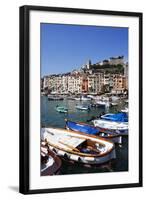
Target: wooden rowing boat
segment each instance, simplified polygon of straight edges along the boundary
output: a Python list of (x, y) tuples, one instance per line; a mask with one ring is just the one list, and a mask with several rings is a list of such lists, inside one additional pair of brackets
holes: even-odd
[(77, 131), (87, 134), (99, 136), (103, 138), (113, 142), (116, 143), (121, 144), (122, 142), (122, 137), (121, 135), (116, 133), (116, 132), (105, 129), (98, 128), (94, 126), (87, 124), (79, 122), (75, 122), (65, 119), (66, 123), (66, 129), (72, 130), (73, 131)]
[(116, 157), (115, 154), (115, 148), (114, 143), (108, 141), (99, 137), (85, 134), (80, 132), (76, 132), (68, 130), (63, 129), (51, 128), (43, 128), (43, 137), (48, 144), (49, 148), (53, 151), (58, 155), (67, 159), (87, 164), (101, 164), (107, 162)]
[(48, 145), (47, 147), (45, 142), (42, 142), (41, 145), (41, 176), (49, 175), (53, 175), (61, 173), (59, 171), (62, 164), (61, 159), (52, 151), (48, 149)]

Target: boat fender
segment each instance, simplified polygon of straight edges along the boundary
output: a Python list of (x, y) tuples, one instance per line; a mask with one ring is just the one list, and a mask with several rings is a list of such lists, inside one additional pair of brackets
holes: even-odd
[(52, 146), (48, 146), (49, 148), (49, 149), (53, 151), (54, 148)]
[(43, 141), (40, 143), (44, 146), (47, 144), (45, 143), (47, 142)]
[(70, 157), (71, 160), (78, 161), (79, 157), (80, 156), (74, 155), (72, 154)]
[(57, 154), (61, 156), (64, 156), (65, 152), (61, 150), (58, 150)]
[(122, 144), (122, 137), (120, 136), (119, 140), (119, 144)]
[(95, 158), (93, 157), (86, 157), (84, 158), (86, 161), (90, 161), (91, 162), (95, 161)]

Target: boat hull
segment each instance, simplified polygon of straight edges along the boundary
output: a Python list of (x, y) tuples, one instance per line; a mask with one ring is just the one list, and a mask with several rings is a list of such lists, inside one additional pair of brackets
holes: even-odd
[(122, 109), (121, 112), (129, 114), (127, 113), (129, 112), (128, 108), (124, 108), (126, 109)]
[(66, 129), (74, 131), (78, 131), (82, 132), (86, 134), (96, 135), (101, 137), (105, 139), (114, 143), (120, 144), (122, 143), (122, 139), (121, 135), (112, 133), (113, 132), (108, 131), (104, 129), (97, 128), (91, 125), (82, 123), (78, 123), (67, 120), (66, 121)]
[(53, 151), (59, 156), (63, 158), (68, 159), (73, 161), (82, 163), (84, 164), (97, 165), (105, 163), (111, 160), (116, 158), (116, 156), (115, 149), (113, 149), (110, 153), (106, 155), (101, 157), (97, 157), (93, 158), (89, 157), (80, 156), (66, 152), (67, 151), (61, 151), (57, 148), (55, 148), (52, 146), (50, 146), (50, 149)]
[(48, 96), (48, 101), (61, 101), (65, 99), (62, 97), (58, 97)]
[(115, 114), (109, 113), (101, 116), (101, 119), (115, 122), (128, 122), (128, 115), (126, 113), (120, 112)]
[(89, 111), (91, 109), (84, 107), (76, 107), (77, 110)]
[(57, 106), (56, 109), (57, 112), (62, 113), (67, 113), (68, 111), (68, 109), (64, 107), (61, 107)]
[(68, 111), (66, 110), (58, 110), (56, 109), (57, 112), (62, 113), (68, 113)]
[[(62, 129), (45, 128), (44, 132), (43, 137), (48, 144), (48, 147), (59, 156), (69, 160), (78, 162), (86, 164), (101, 164), (109, 161), (116, 158), (115, 149), (115, 147), (113, 143), (96, 136), (93, 136), (79, 132), (70, 131), (63, 129)], [(75, 147), (79, 146), (83, 143), (87, 141), (86, 140), (90, 141), (90, 143), (94, 143), (94, 144), (99, 152), (95, 154), (82, 151), (76, 151), (79, 150)], [(77, 145), (75, 146), (70, 146), (74, 144)], [(56, 135), (55, 131), (56, 132), (58, 133)], [(78, 143), (79, 141), (79, 144), (75, 144)]]
[(106, 108), (110, 107), (110, 104), (108, 103), (96, 102), (96, 103), (98, 107), (102, 107)]
[(93, 120), (93, 122), (94, 126), (101, 129), (105, 129), (116, 132), (117, 134), (124, 135), (128, 135), (128, 123), (126, 122), (120, 122), (122, 123), (108, 121), (104, 120)]
[(117, 136), (113, 135), (115, 136), (108, 136), (110, 137), (104, 136), (98, 135), (100, 136), (107, 140), (117, 144), (122, 144), (122, 136), (117, 134)]
[(62, 164), (61, 160), (54, 152), (49, 150), (48, 154), (48, 158), (49, 158), (47, 163), (42, 165), (41, 166), (41, 176), (52, 175), (58, 174), (60, 173), (60, 169)]

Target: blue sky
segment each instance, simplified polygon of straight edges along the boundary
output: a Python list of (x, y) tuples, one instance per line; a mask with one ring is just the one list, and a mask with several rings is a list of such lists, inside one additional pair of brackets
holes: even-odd
[(62, 73), (71, 71), (74, 69), (78, 69), (90, 59), (91, 59), (92, 63), (95, 63), (104, 59), (115, 56), (124, 55), (126, 62), (128, 59), (128, 28), (108, 27), (89, 26), (71, 25), (47, 24), (41, 24), (41, 41), (40, 39), (41, 45), (41, 76), (52, 74)]

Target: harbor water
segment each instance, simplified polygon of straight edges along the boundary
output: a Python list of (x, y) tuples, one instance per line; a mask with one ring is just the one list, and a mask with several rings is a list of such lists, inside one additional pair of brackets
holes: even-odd
[[(48, 98), (45, 96), (41, 96), (41, 126), (44, 127), (65, 128), (65, 119), (68, 119), (77, 122), (82, 122), (92, 124), (92, 122), (88, 122), (93, 116), (96, 117), (100, 115), (102, 113), (109, 113), (107, 112), (113, 113), (117, 112), (124, 108), (125, 104), (125, 102), (121, 100), (117, 106), (113, 106), (109, 108), (102, 108), (98, 107), (94, 108), (94, 107), (89, 110), (91, 111), (84, 111), (78, 110), (76, 109), (76, 105), (88, 105), (92, 102), (90, 101), (82, 101), (68, 100), (68, 99), (61, 101), (48, 101)], [(60, 174), (75, 174), (88, 173), (115, 172), (128, 171), (128, 137), (123, 135), (122, 140), (122, 144), (120, 145), (116, 144), (115, 146), (116, 152), (116, 159), (109, 162), (108, 163), (97, 166), (85, 166), (82, 164), (75, 162), (76, 163), (71, 163), (62, 159), (62, 166), (60, 170)], [(64, 106), (68, 108), (68, 113), (60, 113), (56, 111), (56, 107), (57, 105), (62, 106)]]

